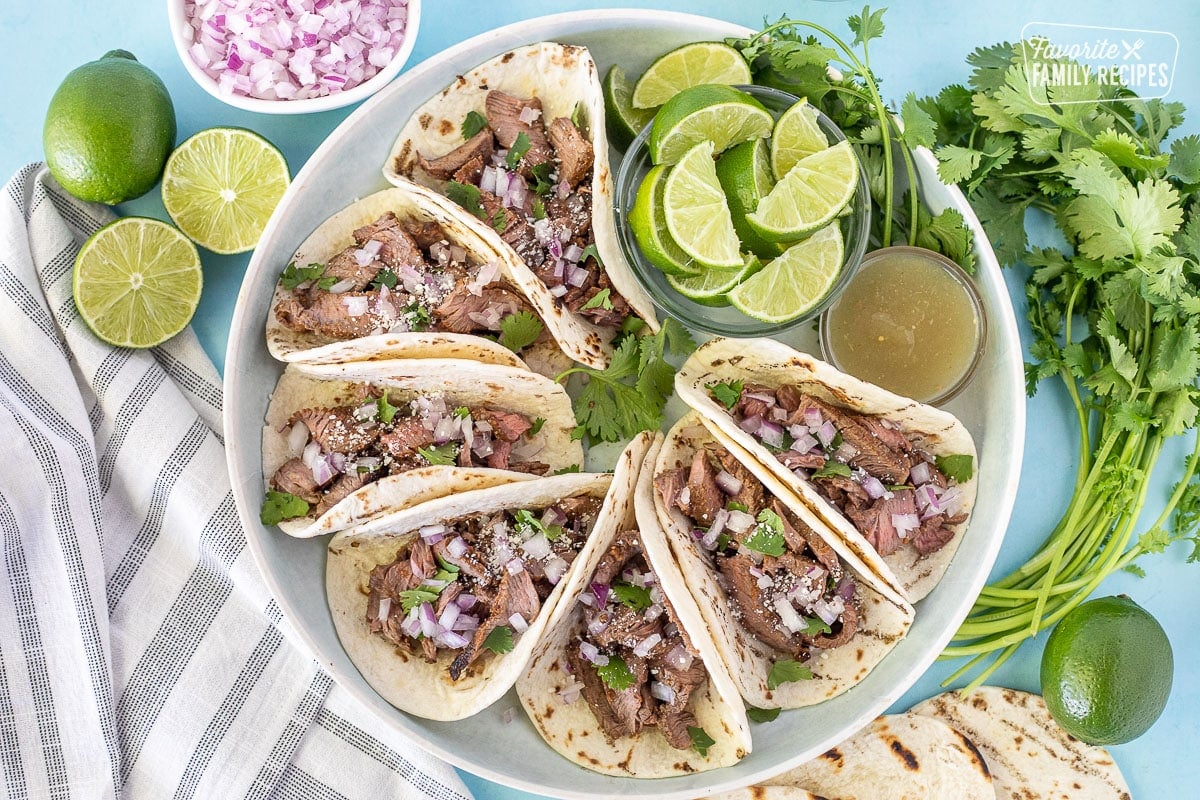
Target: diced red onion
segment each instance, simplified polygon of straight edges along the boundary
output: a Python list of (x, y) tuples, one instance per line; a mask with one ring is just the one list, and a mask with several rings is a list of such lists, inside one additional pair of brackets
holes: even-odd
[(818, 599), (812, 606), (814, 612), (826, 625), (833, 625), (837, 620), (844, 608), (844, 602), (840, 597), (836, 597), (831, 601), (827, 601), (823, 599)]
[(920, 521), (917, 514), (909, 513), (903, 514), (892, 514), (890, 518), (892, 524), (900, 538), (907, 538), (908, 534), (920, 528)]
[(920, 486), (931, 481), (932, 475), (929, 462), (925, 461), (920, 461), (914, 464), (910, 471), (910, 480), (915, 486)]
[(309, 437), (308, 428), (303, 422), (297, 422), (290, 427), (287, 440), (289, 452), (299, 454), (303, 452)]
[(836, 595), (841, 598), (844, 602), (850, 602), (854, 596), (856, 589), (855, 581), (850, 576), (844, 576), (838, 583), (835, 590)]
[(507, 186), (502, 193), (502, 204), (506, 207), (519, 209), (523, 208), (528, 196), (528, 189), (523, 178), (518, 173), (509, 173)]
[[(473, 607), (476, 601), (476, 597), (472, 594), (468, 593), (462, 593), (456, 598), (455, 602), (462, 611), (468, 611)], [(453, 541), (452, 539), (451, 545), (453, 545)]]
[(662, 637), (659, 633), (654, 633), (639, 642), (633, 649), (633, 653), (640, 657), (645, 658), (649, 653), (658, 643), (662, 641)]
[(557, 585), (569, 567), (568, 563), (561, 557), (555, 556), (546, 562), (543, 569), (547, 579), (552, 585)]
[(687, 506), (690, 502), (691, 492), (689, 486), (684, 486), (680, 491), (678, 497), (678, 502), (683, 505)]
[(562, 257), (568, 261), (574, 263), (578, 263), (582, 257), (584, 250), (576, 244), (573, 243), (563, 251)]
[(730, 518), (730, 511), (726, 509), (722, 508), (715, 513), (712, 523), (706, 535), (705, 539), (711, 538), (711, 543), (706, 543), (706, 547), (712, 547), (715, 543), (717, 539), (724, 530)]
[(555, 190), (557, 198), (561, 200), (565, 199), (570, 196), (571, 189), (570, 184), (564, 179), (556, 185)]
[(314, 482), (319, 486), (326, 484), (334, 477), (335, 471), (327, 458), (322, 457), (315, 460), (311, 468), (313, 475)]
[(822, 425), (824, 421), (819, 409), (810, 407), (805, 409), (803, 414), (805, 423), (811, 430), (816, 430)]
[(367, 313), (369, 298), (365, 296), (355, 296), (351, 297), (342, 297), (342, 303), (347, 309), (348, 316), (353, 317), (361, 316)]
[(547, 246), (547, 250), (550, 256), (555, 259), (564, 259), (564, 250), (561, 242), (556, 238), (551, 238)]
[(541, 559), (550, 555), (551, 551), (550, 541), (541, 532), (532, 536), (521, 544), (521, 549), (525, 556), (531, 559)]
[(886, 488), (882, 482), (873, 476), (864, 471), (860, 482), (861, 486), (871, 499), (879, 499), (883, 497), (888, 493)]
[(744, 533), (749, 530), (756, 524), (754, 516), (739, 510), (730, 510), (727, 528), (735, 533), (740, 534)]
[(597, 604), (594, 596), (588, 592), (583, 592), (578, 598), (578, 602), (587, 607), (592, 608), (596, 608)]
[(472, 452), (477, 456), (481, 458), (485, 458), (494, 452), (494, 446), (490, 434), (484, 434), (475, 435), (475, 441), (472, 445)]
[(386, 621), (389, 616), (392, 601), (391, 598), (384, 597), (379, 600), (377, 615), (377, 619), (380, 621)]
[(418, 608), (418, 616), (420, 620), (422, 634), (431, 638), (437, 635), (441, 630), (437, 623), (432, 603), (424, 602)]
[(715, 481), (718, 486), (729, 495), (736, 495), (740, 493), (742, 489), (742, 481), (725, 470), (721, 470), (715, 477)]
[(514, 575), (520, 572), (523, 568), (523, 560), (519, 557), (513, 557), (506, 562), (505, 567), (507, 572)]
[(589, 587), (598, 604), (601, 609), (607, 602), (610, 592), (610, 584), (593, 582)]
[(775, 406), (776, 402), (776, 398), (774, 394), (762, 392), (753, 392), (745, 394), (746, 397), (760, 401), (766, 404), (768, 408)]
[(550, 288), (550, 292), (555, 298), (560, 298), (566, 295), (569, 290), (565, 284), (559, 284)]
[(567, 521), (567, 515), (558, 506), (552, 505), (546, 508), (541, 518), (541, 522), (546, 525), (564, 525)]
[(538, 242), (545, 245), (555, 239), (554, 234), (551, 226), (551, 222), (547, 217), (533, 222), (534, 235)]
[(951, 486), (940, 494), (939, 502), (944, 513), (948, 516), (952, 517), (959, 513), (963, 500), (963, 491), (957, 486)]
[[(587, 628), (588, 634), (592, 636), (597, 636), (607, 629), (611, 623), (605, 614), (597, 614), (588, 621)], [(581, 596), (581, 599), (586, 598), (594, 602), (594, 598), (589, 594), (586, 593)]]
[(666, 665), (681, 671), (686, 670), (690, 667), (694, 659), (693, 653), (680, 643), (673, 647), (663, 656), (663, 660)]
[(837, 436), (837, 430), (831, 421), (825, 421), (815, 429), (815, 434), (822, 446), (828, 448)]
[(915, 496), (916, 504), (920, 512), (921, 519), (924, 520), (941, 513), (942, 507), (935, 484), (928, 483), (919, 487), (915, 492)]
[(783, 445), (783, 430), (781, 426), (776, 423), (766, 420), (761, 420), (757, 435), (765, 444), (775, 448), (781, 448)]
[(479, 622), (478, 618), (469, 614), (464, 613), (459, 615), (452, 627), (455, 632), (472, 632), (478, 628)]
[(656, 681), (651, 681), (650, 686), (650, 692), (653, 697), (665, 703), (670, 703), (674, 701), (676, 696), (676, 690), (666, 684)]
[(419, 609), (414, 607), (405, 618), (401, 624), (401, 630), (408, 636), (415, 639), (422, 634), (422, 627)]
[(531, 125), (538, 120), (542, 113), (541, 110), (531, 106), (524, 106), (518, 117), (519, 120), (527, 125)]
[(573, 681), (557, 693), (563, 704), (568, 705), (573, 703), (579, 699), (583, 685)]
[(571, 286), (576, 287), (582, 286), (586, 283), (590, 273), (585, 268), (579, 267), (569, 267), (567, 271), (566, 283)]
[(333, 284), (329, 287), (328, 292), (335, 294), (339, 294), (350, 290), (355, 284), (355, 280), (351, 278), (348, 278)]
[(444, 538), (446, 527), (444, 524), (431, 524), (419, 528), (419, 534), (422, 539), (428, 543), (433, 544), (439, 542)]
[(511, 724), (515, 716), (515, 708), (509, 707), (502, 712), (501, 717), (502, 723), (506, 725)]
[(780, 406), (777, 406), (770, 409), (770, 420), (781, 423), (785, 422), (789, 416), (787, 410)]
[(412, 265), (404, 264), (396, 272), (397, 275), (407, 292), (413, 294), (417, 292), (419, 288), (423, 286), (423, 276)]
[(761, 415), (753, 415), (744, 418), (738, 423), (740, 428), (751, 435), (757, 435), (764, 421)]
[[(811, 434), (805, 433), (798, 437), (794, 437), (790, 449), (795, 452), (802, 454), (808, 453), (818, 446), (818, 441)], [(800, 426), (791, 426), (795, 428)]]
[(767, 589), (773, 587), (775, 582), (773, 578), (768, 574), (762, 573), (757, 579), (757, 586), (761, 589)]
[(843, 441), (839, 447), (835, 450), (833, 454), (836, 459), (844, 463), (848, 463), (858, 455), (859, 450), (847, 442)]
[(444, 417), (440, 420), (435, 428), (433, 433), (436, 444), (443, 444), (454, 439), (460, 438), (462, 429), (462, 420), (452, 414)]
[(467, 646), (469, 639), (460, 633), (449, 630), (444, 630), (433, 637), (436, 645), (450, 649), (461, 649)]
[(608, 663), (607, 657), (599, 653), (599, 647), (585, 640), (580, 642), (579, 648), (580, 656), (590, 663), (602, 666)]
[(452, 242), (449, 249), (450, 259), (452, 263), (460, 264), (466, 261), (466, 252), (463, 247)]
[(519, 634), (527, 631), (529, 626), (528, 623), (520, 613), (513, 613), (508, 619), (509, 624), (515, 633)]
[(492, 194), (496, 194), (497, 182), (497, 168), (491, 166), (487, 166), (482, 169), (479, 187), (481, 191)]
[(446, 630), (450, 630), (457, 620), (462, 610), (454, 603), (448, 603), (437, 620), (439, 625)]
[(778, 614), (782, 624), (789, 632), (795, 633), (807, 627), (803, 618), (796, 610), (788, 599), (785, 594), (776, 594), (772, 599), (772, 606)]
[(643, 618), (647, 621), (652, 621), (656, 619), (664, 613), (664, 606), (657, 602), (650, 605), (643, 614)]
[(321, 457), (321, 448), (319, 442), (313, 441), (304, 446), (301, 457), (303, 463), (311, 470)]
[(482, 288), (492, 282), (496, 277), (499, 271), (499, 266), (497, 262), (491, 261), (481, 266), (475, 277), (471, 282), (467, 284), (468, 291), (477, 296), (482, 295)]

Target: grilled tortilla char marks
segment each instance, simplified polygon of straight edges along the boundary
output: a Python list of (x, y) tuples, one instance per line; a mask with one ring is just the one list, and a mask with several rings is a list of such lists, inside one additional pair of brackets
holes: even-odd
[(573, 188), (591, 171), (594, 160), (594, 152), (591, 144), (570, 119), (566, 117), (558, 117), (550, 124), (549, 139), (560, 162), (560, 179)]
[(432, 160), (428, 160), (423, 155), (418, 155), (418, 164), (420, 168), (434, 178), (441, 180), (449, 179), (465, 165), (475, 159), (479, 159), (481, 164), (491, 159), (494, 149), (492, 131), (484, 127), (462, 145), (448, 153)]
[(495, 138), (502, 147), (511, 148), (520, 133), (525, 133), (530, 143), (529, 148), (519, 161), (518, 170), (522, 175), (528, 177), (533, 166), (554, 161), (554, 152), (546, 134), (541, 114), (529, 124), (521, 120), (520, 116), (527, 108), (542, 112), (542, 104), (539, 98), (522, 99), (498, 90), (491, 90), (485, 98), (485, 110), (488, 123), (495, 133)]

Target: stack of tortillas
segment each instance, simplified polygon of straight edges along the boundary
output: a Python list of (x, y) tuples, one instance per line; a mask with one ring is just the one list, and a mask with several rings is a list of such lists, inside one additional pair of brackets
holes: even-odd
[(915, 705), (908, 713), (878, 718), (849, 739), (811, 761), (759, 785), (719, 796), (726, 800), (991, 800), (1132, 800), (1129, 789), (1108, 751), (1071, 738), (1054, 722), (1040, 696), (1000, 687), (983, 687), (965, 698), (952, 691)]

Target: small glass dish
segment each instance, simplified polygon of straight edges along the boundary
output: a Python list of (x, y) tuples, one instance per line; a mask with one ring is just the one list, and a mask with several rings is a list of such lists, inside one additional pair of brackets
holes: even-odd
[[(700, 304), (678, 293), (669, 283), (664, 274), (643, 256), (627, 220), (643, 178), (652, 166), (647, 143), (652, 124), (641, 131), (625, 153), (616, 175), (614, 211), (615, 225), (623, 252), (638, 279), (659, 310), (675, 318), (689, 328), (732, 337), (756, 337), (781, 333), (816, 318), (840, 293), (855, 271), (867, 247), (870, 230), (871, 205), (866, 174), (860, 163), (858, 186), (845, 214), (839, 218), (844, 244), (844, 260), (841, 273), (823, 299), (806, 313), (784, 323), (768, 323), (746, 316), (732, 306), (716, 307)], [(776, 119), (797, 102), (798, 97), (783, 91), (763, 86), (741, 85), (734, 87), (757, 98)], [(817, 109), (818, 123), (831, 145), (845, 140), (845, 136), (832, 120)]]
[(869, 252), (862, 260), (853, 281), (846, 286), (837, 301), (828, 306), (820, 318), (820, 350), (823, 358), (836, 368), (901, 395), (932, 405), (947, 403), (972, 381), (987, 345), (987, 320), (982, 301), (969, 275), (959, 265), (942, 254), (921, 247), (895, 246)]

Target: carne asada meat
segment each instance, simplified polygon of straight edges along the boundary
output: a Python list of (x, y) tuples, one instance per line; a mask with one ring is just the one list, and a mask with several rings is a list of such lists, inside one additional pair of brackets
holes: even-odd
[[(782, 658), (806, 661), (813, 650), (839, 647), (852, 639), (858, 627), (859, 612), (856, 606), (856, 586), (831, 546), (794, 514), (724, 448), (712, 442), (694, 453), (691, 464), (661, 473), (654, 480), (655, 489), (667, 506), (681, 510), (696, 527), (697, 544), (711, 552), (719, 579), (746, 630)], [(702, 512), (697, 505), (694, 477), (710, 472), (725, 471), (719, 484), (714, 478), (717, 498), (704, 500)], [(741, 508), (758, 508), (749, 514)]]
[(696, 718), (688, 708), (689, 697), (704, 685), (708, 676), (702, 660), (691, 645), (643, 552), (637, 530), (621, 531), (602, 557), (579, 601), (581, 614), (575, 635), (568, 642), (564, 667), (580, 683), (575, 685), (609, 741), (639, 734), (647, 727), (656, 727), (677, 750), (693, 747), (688, 727), (696, 727)]
[(450, 180), (478, 188), (478, 206), (472, 199), (466, 208), (496, 230), (502, 239), (542, 281), (560, 306), (604, 328), (619, 328), (631, 312), (629, 304), (612, 285), (602, 263), (588, 251), (594, 244), (591, 179), (595, 168), (595, 153), (587, 134), (568, 117), (545, 120), (540, 98), (520, 98), (495, 89), (484, 97), (487, 126), (458, 148), (434, 160), (418, 154), (418, 167), (435, 180)]
[(959, 511), (959, 491), (928, 455), (920, 451), (904, 432), (882, 418), (847, 410), (806, 392), (802, 387), (789, 385), (776, 389), (746, 384), (730, 413), (735, 421), (774, 453), (775, 457), (802, 480), (809, 481), (819, 494), (849, 519), (881, 556), (889, 556), (911, 543), (920, 558), (937, 551), (955, 537), (954, 527), (967, 519)]
[(564, 576), (584, 544), (598, 515), (598, 504), (568, 502), (576, 498), (567, 498), (549, 507), (473, 514), (451, 521), (424, 526), (411, 544), (399, 548), (392, 562), (375, 566), (369, 576), (365, 619), (372, 633), (377, 633), (408, 652), (418, 653), (432, 664), (444, 655), (450, 660), (446, 668), (452, 680), (458, 680), (489, 652), (506, 652), (540, 613), (543, 601)]
[[(389, 211), (376, 220), (353, 231), (354, 243), (330, 257), (326, 265), (308, 265), (305, 270), (321, 269), (319, 275), (297, 272), (297, 265), (289, 265), (280, 278), (285, 291), (275, 309), (276, 320), (288, 328), (336, 340), (359, 338), (376, 334), (431, 330), (471, 334), (496, 335), (504, 319), (519, 313), (536, 313), (524, 295), (509, 283), (496, 263), (477, 264), (470, 260), (462, 246), (449, 242), (442, 227), (435, 221), (402, 220)], [(477, 183), (485, 161), (479, 159), (470, 180)], [(494, 197), (497, 210), (501, 208), (499, 198)], [(530, 239), (534, 237), (532, 226), (528, 226)]]
[(367, 386), (360, 386), (339, 406), (303, 408), (294, 413), (287, 424), (293, 427), (287, 438), (303, 438), (303, 453), (284, 462), (269, 480), (275, 490), (296, 496), (311, 506), (307, 517), (320, 516), (357, 489), (379, 478), (434, 464), (456, 464), (466, 467), (492, 467), (541, 474), (548, 470), (547, 464), (513, 458), (513, 448), (528, 439), (534, 423), (520, 413), (482, 406), (475, 408), (451, 406), (443, 395), (422, 395), (406, 402), (388, 400), (387, 395)]

